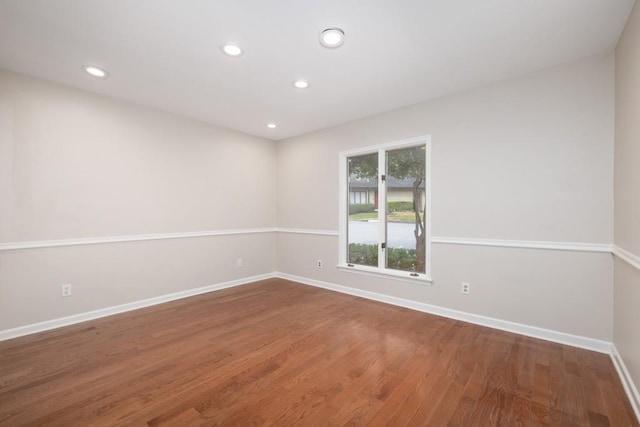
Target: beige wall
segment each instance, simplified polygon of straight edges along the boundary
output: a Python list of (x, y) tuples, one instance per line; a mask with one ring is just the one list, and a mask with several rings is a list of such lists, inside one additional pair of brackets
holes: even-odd
[[(640, 260), (640, 6), (637, 1), (616, 49), (616, 94), (615, 155), (615, 245), (633, 254)], [(614, 308), (614, 343), (622, 357), (636, 386), (640, 386), (640, 270), (622, 260), (616, 260), (614, 282), (615, 289)]]
[(135, 234), (273, 226), (276, 222), (275, 199), (275, 146), (273, 142), (218, 128), (203, 123), (2, 71), (0, 75), (0, 103), (2, 114), (2, 154), (0, 168), (4, 171), (0, 188), (0, 199), (3, 203), (0, 220), (0, 241), (23, 241)]
[[(432, 258), (434, 282), (432, 286), (418, 285), (340, 271), (333, 267), (338, 263), (337, 248), (337, 237), (278, 233), (278, 271), (301, 277), (308, 278), (474, 314), (581, 336), (610, 341), (612, 334), (612, 290), (611, 286), (612, 268), (610, 254), (448, 245), (434, 245)], [(470, 282), (471, 295), (461, 295), (460, 282)], [(325, 267), (321, 270), (314, 266), (317, 259), (323, 259)]]
[[(0, 70), (0, 243), (202, 231), (276, 227), (276, 143), (150, 109)], [(276, 237), (274, 233), (197, 238), (24, 250), (0, 251), (0, 330), (255, 275), (274, 272)], [(71, 298), (60, 298), (60, 286), (63, 282), (74, 285)], [(243, 268), (236, 267), (236, 258), (243, 258)]]
[[(278, 227), (334, 230), (338, 229), (338, 155), (339, 151), (427, 134), (432, 135), (433, 235), (444, 237), (595, 243), (611, 244), (613, 237), (613, 195), (614, 53), (605, 53), (468, 91), (284, 141), (278, 143)], [(613, 319), (612, 259), (610, 254), (524, 249), (486, 248), (474, 246), (433, 245), (431, 288), (337, 271), (333, 266), (337, 261), (338, 239), (334, 236), (280, 234), (278, 238), (278, 271), (483, 315), (598, 339), (611, 340)], [(459, 293), (460, 281), (471, 283), (471, 293), (468, 297)], [(328, 268), (316, 269), (314, 260), (325, 258)]]
[[(142, 234), (275, 227), (337, 230), (338, 151), (430, 133), (433, 140), (433, 232), (434, 236), (595, 243), (610, 243), (613, 238), (613, 54), (603, 54), (278, 143), (263, 140), (157, 111), (2, 71), (0, 77), (0, 243)], [(6, 251), (0, 252), (0, 330), (273, 271), (279, 271), (501, 319), (603, 340), (612, 340), (613, 275), (611, 257), (602, 253), (433, 245), (433, 285), (428, 287), (337, 272), (337, 236), (262, 233), (258, 234)], [(73, 283), (73, 297), (59, 297), (61, 283)], [(460, 281), (471, 282), (471, 296), (459, 294)], [(324, 259), (326, 268), (316, 269), (315, 260)], [(236, 268), (235, 259), (243, 257), (244, 267)]]

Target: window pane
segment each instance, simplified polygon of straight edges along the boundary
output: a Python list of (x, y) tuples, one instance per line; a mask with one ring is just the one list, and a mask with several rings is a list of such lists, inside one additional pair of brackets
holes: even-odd
[(425, 146), (407, 148), (387, 151), (387, 178), (386, 183), (387, 215), (386, 236), (387, 234), (386, 268), (421, 273), (425, 273), (425, 250), (426, 244), (425, 221), (425, 162)]
[(378, 218), (377, 214), (378, 190), (378, 153), (373, 153), (365, 155), (350, 157), (348, 161), (349, 196), (348, 241), (348, 263), (378, 267)]

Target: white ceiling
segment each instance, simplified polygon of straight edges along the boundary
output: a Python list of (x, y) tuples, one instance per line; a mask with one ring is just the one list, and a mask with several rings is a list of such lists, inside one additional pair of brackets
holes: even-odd
[[(635, 0), (223, 0), (0, 0), (0, 68), (11, 70), (157, 108), (270, 139), (282, 139), (419, 102), (450, 93), (614, 48)], [(322, 47), (317, 40), (321, 29), (338, 26), (346, 32), (345, 45), (333, 50)], [(101, 66), (111, 74), (107, 80), (91, 78), (80, 68), (86, 64)], [(221, 54), (220, 45), (235, 41), (246, 53), (235, 59)], [(302, 91), (291, 86), (296, 78), (306, 78), (312, 86)], [(277, 130), (265, 128), (270, 120), (278, 124)]]

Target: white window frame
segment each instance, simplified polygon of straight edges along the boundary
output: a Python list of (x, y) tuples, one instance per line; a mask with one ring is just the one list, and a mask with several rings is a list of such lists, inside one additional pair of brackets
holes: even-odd
[[(356, 273), (388, 278), (420, 284), (428, 284), (432, 283), (431, 272), (431, 220), (432, 216), (431, 205), (431, 135), (426, 135), (402, 140), (339, 152), (339, 263), (337, 267), (341, 270)], [(426, 211), (425, 226), (426, 230), (425, 257), (425, 273), (415, 273), (389, 269), (380, 266), (374, 267), (347, 263), (348, 231), (349, 182), (348, 177), (348, 157), (378, 153), (378, 219), (385, 219), (387, 215), (386, 190), (380, 176), (385, 174), (386, 151), (413, 147), (425, 144), (425, 195)], [(381, 243), (386, 241), (386, 220), (379, 220), (378, 235), (378, 260), (383, 259), (385, 255)]]

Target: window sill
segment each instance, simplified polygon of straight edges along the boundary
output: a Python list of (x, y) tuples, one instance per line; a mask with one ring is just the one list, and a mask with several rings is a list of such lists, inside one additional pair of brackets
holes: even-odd
[(417, 277), (408, 276), (411, 273), (398, 271), (388, 271), (382, 272), (376, 268), (372, 268), (358, 265), (351, 267), (346, 264), (340, 264), (336, 266), (340, 270), (353, 273), (389, 279), (411, 283), (419, 285), (430, 286), (433, 282), (432, 278), (424, 274), (421, 274)]

